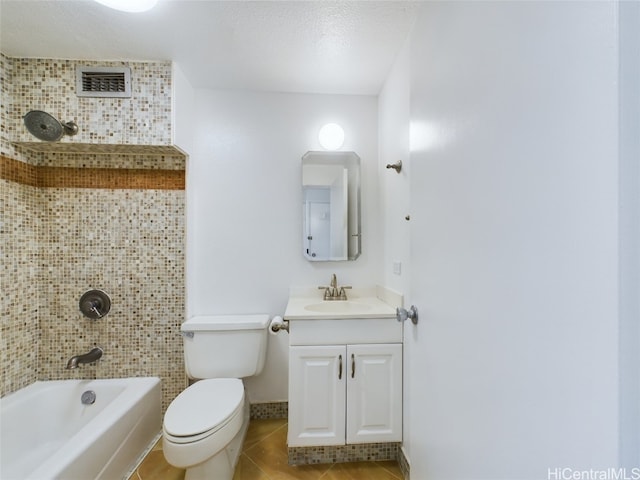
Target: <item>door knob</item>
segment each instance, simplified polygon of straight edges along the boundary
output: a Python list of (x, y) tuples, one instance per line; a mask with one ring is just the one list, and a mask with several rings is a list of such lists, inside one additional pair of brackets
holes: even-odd
[(409, 309), (409, 310), (399, 307), (396, 310), (396, 317), (399, 322), (403, 322), (407, 320), (407, 319), (411, 319), (413, 324), (418, 324), (418, 312), (416, 307), (413, 304)]

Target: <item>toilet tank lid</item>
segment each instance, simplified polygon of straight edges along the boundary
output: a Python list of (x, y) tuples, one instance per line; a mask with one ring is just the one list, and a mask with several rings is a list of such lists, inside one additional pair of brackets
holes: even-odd
[(224, 330), (238, 330), (265, 329), (269, 322), (269, 315), (265, 314), (257, 314), (245, 315), (236, 314), (232, 315), (201, 315), (192, 317), (183, 323), (181, 327), (181, 331)]

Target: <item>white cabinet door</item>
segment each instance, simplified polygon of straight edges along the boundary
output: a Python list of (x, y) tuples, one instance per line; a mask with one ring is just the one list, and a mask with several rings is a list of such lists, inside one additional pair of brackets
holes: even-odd
[(377, 344), (375, 345), (347, 345), (347, 431), (346, 440), (347, 444), (382, 442), (402, 442), (402, 344)]
[(347, 373), (346, 346), (290, 346), (288, 446), (341, 445), (345, 444), (346, 377)]

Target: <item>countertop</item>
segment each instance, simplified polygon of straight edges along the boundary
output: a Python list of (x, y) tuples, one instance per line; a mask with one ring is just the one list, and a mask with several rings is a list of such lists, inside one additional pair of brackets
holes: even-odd
[(331, 319), (356, 319), (387, 318), (396, 316), (396, 307), (402, 306), (403, 298), (401, 294), (379, 286), (371, 288), (354, 288), (350, 290), (346, 290), (347, 300), (323, 300), (324, 291), (316, 288), (304, 287), (291, 287), (290, 295), (284, 316), (284, 320)]

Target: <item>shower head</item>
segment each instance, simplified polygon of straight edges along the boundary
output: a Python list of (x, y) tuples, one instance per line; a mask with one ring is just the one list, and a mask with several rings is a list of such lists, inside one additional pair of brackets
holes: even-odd
[(34, 110), (27, 113), (24, 117), (24, 123), (29, 132), (40, 140), (51, 142), (59, 141), (65, 135), (75, 135), (78, 131), (78, 126), (73, 122), (62, 123), (51, 115), (43, 111)]

